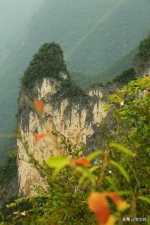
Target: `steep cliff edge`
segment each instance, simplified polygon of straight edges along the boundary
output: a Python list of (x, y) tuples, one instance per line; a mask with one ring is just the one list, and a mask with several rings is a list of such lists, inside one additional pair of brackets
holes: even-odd
[[(104, 120), (108, 123), (110, 127), (113, 126), (112, 122), (109, 118), (109, 115), (105, 113), (104, 105), (107, 100), (107, 95), (115, 92), (116, 88), (121, 88), (132, 79), (135, 79), (135, 76), (144, 76), (144, 74), (148, 75), (148, 71), (150, 66), (147, 62), (149, 62), (149, 55), (146, 59), (144, 65), (146, 69), (141, 71), (139, 64), (140, 60), (143, 60), (139, 53), (136, 57), (133, 64), (133, 67), (125, 71), (112, 82), (105, 86), (98, 84), (92, 86), (85, 91), (81, 90), (70, 78), (63, 58), (63, 54), (60, 46), (54, 43), (49, 44), (44, 44), (33, 57), (28, 67), (24, 73), (22, 80), (22, 86), (18, 101), (18, 128), (20, 131), (22, 139), (17, 138), (18, 156), (18, 173), (19, 193), (26, 195), (35, 193), (35, 186), (45, 183), (39, 173), (30, 162), (28, 155), (24, 147), (26, 145), (29, 153), (33, 154), (34, 158), (41, 163), (49, 156), (52, 154), (59, 154), (64, 153), (64, 149), (61, 148), (60, 137), (53, 135), (53, 131), (57, 131), (59, 135), (67, 138), (72, 142), (78, 145), (86, 145), (89, 152), (93, 151), (97, 148), (97, 144), (95, 137), (102, 135), (101, 126)], [(43, 114), (45, 119), (44, 124), (40, 116), (36, 111), (33, 103), (35, 99), (42, 100), (44, 104), (44, 110)], [(41, 140), (35, 141), (34, 136), (38, 134), (47, 132), (49, 129), (50, 135)]]
[[(60, 132), (58, 133), (68, 138), (73, 142), (80, 145), (88, 143), (88, 148), (91, 152), (96, 148), (96, 144), (91, 137), (96, 133), (99, 128), (100, 124), (106, 116), (104, 109), (104, 100), (106, 92), (104, 88), (100, 87), (89, 89), (86, 94), (84, 93), (72, 96), (70, 91), (68, 97), (65, 97), (62, 89), (58, 94), (57, 89), (60, 88), (63, 82), (59, 82), (53, 78), (43, 78), (39, 81), (35, 81), (32, 89), (25, 88), (21, 90), (18, 107), (19, 114), (18, 117), (18, 127), (21, 133), (22, 139), (24, 143), (28, 143), (28, 151), (33, 154), (36, 159), (41, 162), (47, 157), (51, 155), (51, 151), (55, 154), (60, 154), (60, 140), (55, 135), (51, 134), (50, 136), (36, 142), (32, 139), (36, 134), (48, 132), (47, 130)], [(30, 185), (39, 184), (42, 182), (38, 175), (37, 171), (32, 166), (30, 163), (21, 140), (17, 139), (18, 153), (18, 172), (20, 189), (25, 195), (30, 193)], [(42, 120), (33, 107), (33, 99), (41, 99), (44, 103), (44, 111), (45, 123), (43, 126)], [(67, 92), (67, 87), (65, 87), (64, 91)], [(66, 82), (68, 78), (64, 81)]]
[[(18, 166), (19, 192), (27, 195), (34, 192), (34, 185), (40, 185), (43, 181), (38, 172), (29, 162), (29, 158), (24, 147), (24, 143), (27, 143), (28, 152), (34, 155), (35, 159), (42, 163), (46, 158), (52, 154), (60, 154), (62, 150), (60, 144), (60, 138), (52, 134), (42, 140), (34, 141), (34, 136), (40, 133), (46, 133), (48, 128), (50, 132), (57, 131), (61, 135), (67, 138), (78, 145), (86, 145), (89, 151), (94, 151), (97, 147), (94, 137), (102, 132), (100, 130), (100, 125), (106, 116), (106, 113), (104, 109), (104, 103), (106, 100), (106, 95), (116, 89), (116, 84), (112, 84), (106, 88), (101, 85), (94, 85), (85, 91), (79, 89), (70, 78), (64, 65), (63, 57), (60, 53), (60, 47), (54, 43), (50, 44), (44, 45), (33, 58), (29, 66), (25, 72), (22, 81), (22, 86), (19, 97), (18, 104), (18, 127), (20, 131), (22, 139), (18, 138), (17, 140), (18, 152)], [(41, 118), (36, 111), (33, 105), (34, 99), (39, 99), (43, 101), (44, 105), (44, 111), (43, 113), (45, 120), (44, 126)], [(59, 54), (60, 61), (56, 67), (51, 63), (48, 69), (44, 65), (50, 60), (55, 61)], [(43, 63), (43, 57), (39, 57), (40, 52), (44, 52), (45, 57)], [(32, 75), (35, 69), (40, 63), (37, 72)], [(45, 52), (49, 50), (49, 54)]]

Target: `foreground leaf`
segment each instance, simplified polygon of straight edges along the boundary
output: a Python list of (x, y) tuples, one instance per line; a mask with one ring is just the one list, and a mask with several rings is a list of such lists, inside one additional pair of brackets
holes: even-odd
[(116, 218), (112, 215), (110, 215), (108, 221), (104, 224), (102, 225), (114, 225), (116, 221)]
[(101, 151), (97, 151), (87, 156), (87, 160), (90, 161), (94, 160), (97, 156), (102, 154), (104, 152)]
[(71, 159), (71, 163), (81, 164), (82, 165), (86, 166), (90, 166), (90, 164), (88, 160), (86, 159), (88, 158), (83, 157), (81, 158), (77, 158)]
[(88, 204), (89, 207), (95, 214), (96, 219), (99, 224), (104, 224), (108, 221), (110, 214), (107, 200), (104, 194), (102, 193), (92, 192), (90, 196), (89, 195)]
[(117, 219), (112, 215), (110, 215), (109, 206), (107, 200), (107, 198), (108, 196), (117, 207), (119, 211), (121, 211), (127, 209), (130, 205), (125, 201), (123, 201), (121, 200), (119, 195), (118, 192), (103, 192), (105, 193), (92, 192), (89, 197), (88, 200), (88, 205), (89, 207), (95, 214), (96, 219), (99, 224), (100, 225), (114, 225), (114, 224)]
[(111, 193), (106, 193), (106, 194), (110, 199), (111, 197), (111, 199), (113, 202), (117, 207), (119, 211), (121, 211), (127, 209), (130, 205), (126, 203), (128, 202), (124, 201), (121, 200), (119, 195), (118, 192), (113, 192)]
[(111, 160), (110, 163), (118, 169), (126, 179), (129, 183), (130, 179), (129, 176), (125, 170), (120, 164), (115, 161)]
[(130, 150), (119, 144), (113, 142), (113, 143), (110, 144), (110, 147), (115, 147), (125, 153), (133, 157), (134, 157), (134, 153), (130, 151)]
[(90, 171), (90, 170), (85, 167), (79, 167), (78, 166), (77, 171), (80, 171), (82, 174), (81, 178), (79, 180), (79, 185), (82, 185), (85, 180), (89, 180), (92, 184), (93, 185), (95, 185), (96, 181), (95, 182), (95, 177)]
[(70, 162), (68, 158), (64, 156), (53, 156), (53, 157), (46, 159), (46, 163), (49, 167), (54, 168), (55, 168), (54, 172), (53, 176), (54, 174), (54, 177), (58, 174), (61, 169), (70, 164)]
[(150, 203), (150, 198), (149, 198), (142, 196), (138, 196), (137, 199), (139, 199), (148, 203), (149, 205)]

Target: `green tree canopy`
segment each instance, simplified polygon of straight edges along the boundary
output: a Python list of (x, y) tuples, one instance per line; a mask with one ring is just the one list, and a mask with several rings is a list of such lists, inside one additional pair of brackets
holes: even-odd
[(41, 46), (39, 50), (33, 57), (29, 64), (29, 65), (25, 71), (21, 81), (22, 83), (22, 85), (27, 86), (32, 83), (35, 79), (43, 77), (52, 77), (59, 78), (59, 73), (62, 72), (66, 72), (67, 70), (63, 57), (63, 52), (59, 45), (53, 42), (54, 43), (46, 43)]

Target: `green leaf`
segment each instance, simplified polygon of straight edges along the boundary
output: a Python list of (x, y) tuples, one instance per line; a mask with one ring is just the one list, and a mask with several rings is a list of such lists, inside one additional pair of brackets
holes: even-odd
[(63, 156), (53, 156), (53, 157), (46, 159), (46, 162), (49, 167), (56, 168), (60, 168), (61, 166), (61, 168), (65, 166), (70, 164), (69, 159), (67, 157)]
[(89, 180), (92, 184), (93, 185), (95, 185), (95, 176), (89, 171), (90, 170), (84, 167), (80, 167), (80, 166), (76, 169), (81, 172), (82, 172), (82, 175), (80, 179), (79, 180), (79, 185), (81, 185), (84, 181), (85, 179)]
[(125, 170), (120, 164), (115, 161), (111, 160), (110, 163), (117, 168), (118, 168), (118, 169), (126, 179), (129, 183), (130, 179), (129, 176)]
[(57, 175), (62, 168), (70, 164), (70, 162), (68, 158), (64, 156), (53, 156), (53, 157), (46, 159), (46, 163), (49, 167), (54, 168), (55, 168), (54, 172), (53, 176), (54, 174), (54, 177)]
[(133, 157), (134, 157), (134, 153), (130, 151), (130, 150), (119, 144), (112, 142), (110, 145), (110, 147), (115, 147), (125, 153)]
[(118, 188), (116, 186), (116, 182), (110, 177), (106, 176), (105, 179), (108, 180), (109, 184), (110, 184), (109, 188), (113, 189), (113, 191), (117, 191), (116, 190), (118, 191)]
[(118, 191), (118, 193), (120, 196), (129, 195), (133, 192), (131, 191), (125, 190), (127, 191)]
[(150, 203), (150, 198), (149, 198), (142, 196), (138, 196), (137, 198), (148, 203), (149, 205)]
[(98, 167), (100, 166), (93, 166), (93, 167), (88, 170), (91, 172), (91, 173), (100, 168)]
[(79, 180), (79, 185), (82, 185), (86, 179), (85, 175), (84, 177), (83, 175)]
[(87, 156), (87, 160), (90, 161), (94, 160), (97, 156), (102, 154), (103, 152), (99, 150), (100, 151), (97, 151)]

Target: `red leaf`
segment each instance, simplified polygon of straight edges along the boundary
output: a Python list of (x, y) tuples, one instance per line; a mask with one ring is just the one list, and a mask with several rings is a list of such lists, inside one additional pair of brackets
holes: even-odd
[(110, 199), (111, 197), (111, 201), (112, 200), (115, 205), (116, 203), (116, 205), (118, 209), (118, 210), (122, 210), (126, 208), (127, 206), (128, 208), (128, 205), (126, 201), (122, 201), (120, 198), (120, 197), (117, 192), (113, 192), (115, 193), (107, 193), (107, 195)]
[(88, 203), (89, 207), (95, 214), (96, 219), (99, 224), (104, 224), (108, 221), (110, 214), (108, 205), (106, 197), (106, 195), (102, 193), (92, 192), (88, 200)]
[(84, 157), (80, 158), (77, 158), (71, 159), (72, 164), (73, 163), (80, 164), (86, 166), (90, 166), (90, 164), (88, 160)]
[(119, 196), (117, 192), (110, 193), (104, 192), (105, 193), (92, 192), (88, 200), (88, 203), (89, 207), (95, 214), (96, 219), (99, 224), (100, 225), (114, 225), (115, 221), (115, 217), (112, 215), (110, 215), (108, 202), (107, 201), (107, 197), (111, 198), (111, 199), (116, 206), (117, 206), (118, 210), (123, 210), (129, 206), (126, 201), (122, 201)]
[(47, 136), (49, 136), (49, 133), (40, 133), (42, 134), (37, 134), (36, 137), (35, 135), (33, 139), (36, 141), (41, 139)]
[(38, 100), (34, 100), (34, 104), (37, 111), (41, 114), (43, 113), (44, 105), (42, 101)]

